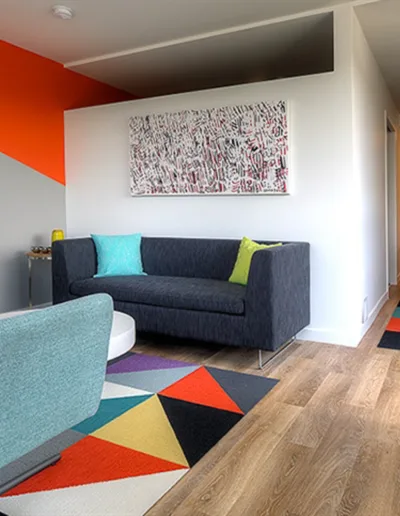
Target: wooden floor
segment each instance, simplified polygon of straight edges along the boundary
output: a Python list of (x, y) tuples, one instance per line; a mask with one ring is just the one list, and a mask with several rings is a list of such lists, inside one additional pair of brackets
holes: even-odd
[(377, 344), (400, 296), (396, 289), (358, 349), (310, 342), (296, 342), (270, 362), (261, 373), (257, 369), (256, 352), (201, 344), (185, 346), (167, 342), (139, 342), (134, 350), (254, 374), (259, 374), (280, 379), (279, 384), (238, 424), (149, 512), (148, 516), (334, 516), (400, 516), (400, 351), (378, 349)]

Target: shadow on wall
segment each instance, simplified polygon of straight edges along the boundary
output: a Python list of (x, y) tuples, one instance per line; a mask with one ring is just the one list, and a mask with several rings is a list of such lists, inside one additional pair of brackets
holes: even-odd
[(8, 293), (7, 297), (2, 295), (0, 298), (0, 312), (2, 312), (22, 308), (21, 301), (26, 299), (25, 305), (28, 306), (28, 268), (26, 258), (22, 252), (13, 252), (2, 256), (0, 254), (2, 272), (1, 291)]

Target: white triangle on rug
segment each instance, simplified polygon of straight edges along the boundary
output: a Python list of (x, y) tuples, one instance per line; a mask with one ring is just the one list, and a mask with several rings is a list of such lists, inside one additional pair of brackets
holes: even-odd
[(16, 496), (0, 498), (0, 510), (14, 516), (142, 516), (169, 490), (173, 487), (188, 470), (178, 470), (106, 482), (96, 483), (75, 487), (32, 493)]
[(123, 385), (111, 383), (106, 381), (104, 384), (101, 399), (107, 399), (116, 398), (129, 397), (152, 394), (151, 392)]

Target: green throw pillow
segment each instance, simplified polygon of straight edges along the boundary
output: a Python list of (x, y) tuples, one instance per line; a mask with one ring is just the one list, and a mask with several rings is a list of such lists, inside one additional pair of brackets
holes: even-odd
[(273, 247), (282, 246), (282, 243), (274, 244), (269, 245), (259, 244), (246, 237), (244, 237), (241, 242), (238, 253), (235, 265), (231, 275), (228, 282), (237, 283), (243, 285), (247, 285), (249, 273), (252, 257), (256, 251)]

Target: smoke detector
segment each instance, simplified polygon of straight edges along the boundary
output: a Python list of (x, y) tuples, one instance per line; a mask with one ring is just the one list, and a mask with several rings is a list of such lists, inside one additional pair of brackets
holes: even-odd
[(54, 16), (61, 19), (65, 20), (69, 20), (73, 18), (75, 13), (74, 12), (71, 8), (66, 6), (60, 5), (56, 5), (52, 7), (51, 11), (53, 15)]

